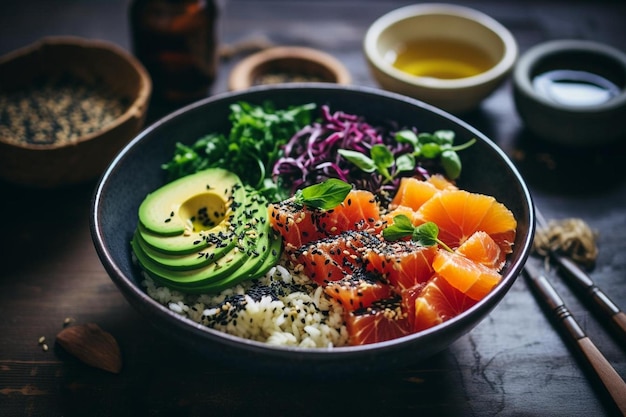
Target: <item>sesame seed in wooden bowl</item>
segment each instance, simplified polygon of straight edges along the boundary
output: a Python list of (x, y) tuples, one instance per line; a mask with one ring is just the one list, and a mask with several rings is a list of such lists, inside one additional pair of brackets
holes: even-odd
[(142, 65), (132, 55), (113, 43), (76, 37), (47, 37), (0, 57), (0, 157), (0, 179), (15, 184), (40, 188), (53, 188), (87, 182), (98, 177), (120, 149), (143, 128), (152, 87), (151, 79)]

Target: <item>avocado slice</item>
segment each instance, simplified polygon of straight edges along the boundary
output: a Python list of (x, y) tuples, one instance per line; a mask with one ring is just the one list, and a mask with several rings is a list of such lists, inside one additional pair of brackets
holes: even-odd
[[(240, 219), (245, 219), (247, 214), (258, 213), (266, 209), (263, 201), (259, 200), (247, 202), (249, 197), (254, 195), (244, 192), (244, 200), (235, 204), (235, 210), (223, 223), (229, 226), (219, 225), (207, 232), (192, 233), (189, 237), (182, 235), (165, 237), (148, 232), (139, 225), (133, 239), (142, 252), (156, 263), (166, 268), (186, 270), (202, 267), (218, 260), (229, 252), (242, 240), (242, 235), (252, 226)], [(160, 247), (154, 247), (155, 243)]]
[(233, 227), (228, 225), (227, 223), (221, 224), (208, 231), (192, 232), (188, 234), (183, 234), (171, 236), (166, 236), (154, 233), (148, 230), (139, 223), (136, 232), (139, 234), (144, 245), (154, 250), (167, 255), (180, 255), (196, 253), (200, 250), (210, 246), (216, 247), (234, 239)]
[(274, 237), (271, 238), (270, 248), (265, 257), (262, 261), (256, 260), (254, 267), (250, 268), (246, 274), (235, 274), (218, 281), (212, 282), (206, 284), (191, 288), (173, 283), (167, 283), (167, 286), (173, 289), (189, 293), (216, 293), (233, 286), (243, 281), (256, 279), (266, 274), (277, 263), (281, 253), (282, 247), (282, 239)]
[(139, 221), (144, 228), (159, 235), (170, 236), (179, 235), (193, 231), (208, 230), (221, 223), (228, 210), (234, 194), (244, 188), (238, 176), (230, 171), (219, 168), (210, 168), (173, 181), (147, 195), (138, 209)]
[(197, 286), (206, 281), (217, 280), (235, 272), (246, 260), (239, 249), (234, 249), (217, 261), (211, 263), (203, 267), (189, 270), (174, 270), (158, 264), (144, 252), (134, 239), (131, 244), (139, 263), (148, 274), (158, 281), (168, 286), (172, 283), (178, 284), (187, 289)]
[(187, 291), (200, 287), (209, 288), (211, 283), (217, 282), (229, 277), (242, 277), (246, 278), (261, 265), (271, 250), (270, 242), (273, 237), (272, 229), (268, 221), (260, 222), (253, 223), (248, 221), (248, 226), (238, 239), (238, 244), (220, 258), (208, 264), (194, 269), (184, 270), (175, 270), (160, 264), (143, 250), (136, 238), (131, 241), (132, 247), (141, 266), (155, 279), (165, 285), (173, 285), (178, 288), (183, 288)]
[(143, 238), (140, 232), (136, 231), (133, 239), (136, 245), (149, 257), (157, 263), (167, 268), (176, 269), (194, 269), (210, 263), (216, 261), (227, 253), (231, 251), (237, 242), (236, 234), (230, 234), (228, 238), (220, 242), (216, 242), (209, 244), (197, 245), (197, 250), (190, 253), (168, 253), (157, 250), (150, 246)]
[[(162, 229), (158, 232), (144, 224), (151, 215), (153, 220), (160, 218), (152, 214), (158, 209), (150, 209), (150, 205), (163, 200), (152, 199), (150, 204), (142, 205), (146, 214), (140, 221), (131, 242), (131, 247), (141, 268), (157, 281), (171, 288), (187, 292), (208, 292), (219, 291), (240, 281), (258, 277), (266, 273), (277, 261), (281, 253), (282, 239), (274, 234), (267, 216), (267, 201), (256, 191), (248, 187), (244, 187), (238, 179), (227, 184), (221, 180), (229, 177), (220, 170), (211, 169), (203, 171), (202, 183), (229, 185), (231, 191), (230, 196), (226, 187), (221, 195), (214, 188), (198, 187), (199, 180), (195, 175), (184, 177), (197, 185), (189, 187), (181, 180), (176, 182), (187, 190), (200, 190), (196, 196), (170, 190), (163, 194), (158, 189), (153, 194), (175, 196), (184, 202), (172, 218), (185, 220), (186, 225), (181, 233), (173, 234), (173, 229)], [(217, 213), (214, 217), (220, 223), (208, 227), (199, 223), (194, 214), (213, 210)], [(211, 173), (217, 173), (219, 181), (210, 180)], [(176, 202), (170, 201), (170, 207), (177, 206)]]

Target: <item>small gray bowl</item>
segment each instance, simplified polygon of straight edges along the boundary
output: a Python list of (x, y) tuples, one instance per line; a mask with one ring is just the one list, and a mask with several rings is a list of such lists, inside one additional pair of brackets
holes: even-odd
[(602, 146), (626, 137), (626, 124), (622, 123), (626, 116), (626, 55), (617, 49), (597, 42), (581, 40), (556, 40), (536, 45), (523, 54), (516, 65), (513, 75), (514, 98), (517, 111), (528, 129), (542, 139), (562, 145), (577, 147)]
[[(530, 192), (514, 165), (499, 147), (478, 131), (455, 117), (414, 99), (374, 89), (328, 84), (294, 84), (259, 86), (245, 90), (217, 95), (190, 105), (162, 119), (143, 131), (120, 152), (99, 181), (92, 202), (90, 224), (93, 241), (103, 266), (129, 303), (144, 315), (146, 320), (185, 346), (199, 350), (209, 360), (224, 361), (248, 370), (278, 374), (327, 376), (397, 369), (424, 359), (442, 350), (475, 327), (504, 297), (516, 279), (529, 255), (534, 234), (534, 217)], [(330, 108), (364, 116), (373, 124), (394, 120), (401, 125), (415, 125), (425, 132), (440, 129), (455, 130), (459, 144), (476, 137), (477, 142), (461, 154), (465, 168), (458, 184), (464, 189), (491, 195), (511, 209), (518, 221), (514, 250), (502, 272), (502, 280), (486, 297), (463, 313), (430, 329), (390, 341), (367, 345), (331, 348), (302, 348), (274, 346), (241, 338), (199, 325), (175, 313), (149, 297), (141, 285), (142, 278), (131, 258), (130, 240), (137, 223), (137, 210), (145, 195), (164, 183), (166, 174), (160, 165), (171, 159), (176, 141), (190, 143), (210, 132), (227, 132), (229, 128), (229, 105), (242, 101), (258, 104), (270, 101), (277, 107), (308, 103), (327, 104)]]

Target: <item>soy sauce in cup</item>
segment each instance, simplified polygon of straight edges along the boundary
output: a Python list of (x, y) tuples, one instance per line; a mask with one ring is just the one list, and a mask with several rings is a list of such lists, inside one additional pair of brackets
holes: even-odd
[(546, 71), (538, 75), (533, 78), (532, 83), (535, 90), (548, 99), (560, 104), (574, 107), (599, 105), (607, 102), (620, 94), (620, 88), (611, 81), (597, 74), (586, 71), (562, 69)]

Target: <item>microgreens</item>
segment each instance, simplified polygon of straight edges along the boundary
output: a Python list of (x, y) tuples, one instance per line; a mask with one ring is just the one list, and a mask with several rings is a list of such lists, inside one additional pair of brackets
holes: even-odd
[(369, 156), (362, 152), (344, 149), (339, 149), (338, 153), (366, 173), (378, 173), (383, 177), (385, 182), (391, 182), (402, 173), (415, 171), (418, 158), (434, 159), (438, 158), (447, 176), (451, 179), (455, 179), (459, 177), (461, 170), (461, 160), (456, 152), (465, 149), (475, 143), (475, 138), (461, 145), (453, 146), (455, 132), (448, 130), (439, 130), (432, 133), (424, 133), (416, 134), (411, 130), (403, 130), (395, 133), (395, 138), (398, 143), (410, 144), (413, 148), (413, 152), (400, 154), (397, 158), (385, 145), (377, 144), (371, 147)]
[(311, 123), (316, 105), (312, 103), (281, 109), (277, 109), (269, 102), (258, 105), (245, 102), (231, 103), (229, 118), (231, 125), (229, 133), (211, 133), (198, 139), (190, 145), (177, 142), (173, 158), (161, 167), (168, 172), (170, 181), (210, 167), (221, 167), (236, 173), (244, 182), (258, 189), (271, 200), (277, 201), (286, 197), (271, 178), (272, 167), (281, 155), (281, 147), (298, 131)]
[(474, 138), (460, 145), (454, 146), (455, 133), (450, 130), (438, 130), (432, 133), (421, 133), (417, 134), (410, 130), (402, 130), (396, 133), (395, 137), (398, 142), (411, 144), (413, 147), (412, 157), (417, 158), (422, 157), (428, 159), (433, 159), (438, 158), (447, 176), (451, 179), (457, 179), (461, 172), (462, 164), (457, 152), (469, 147), (477, 141)]
[(451, 248), (438, 238), (439, 230), (438, 226), (433, 222), (427, 222), (418, 226), (414, 226), (406, 215), (395, 215), (393, 219), (394, 223), (383, 230), (383, 236), (386, 240), (391, 241), (399, 240), (405, 237), (411, 237), (411, 240), (415, 241), (423, 246), (431, 246), (438, 244), (448, 251), (452, 252)]

